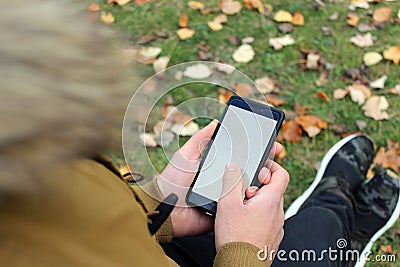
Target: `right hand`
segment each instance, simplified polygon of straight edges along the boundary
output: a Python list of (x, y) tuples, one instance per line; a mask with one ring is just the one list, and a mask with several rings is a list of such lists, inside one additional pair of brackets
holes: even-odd
[[(218, 203), (215, 224), (215, 240), (217, 252), (224, 244), (231, 242), (246, 242), (263, 249), (267, 246), (268, 251), (277, 250), (284, 234), (283, 228), (284, 222), (283, 195), (290, 179), (288, 172), (277, 163), (273, 162), (271, 166), (271, 176), (270, 181), (261, 188), (249, 199), (244, 202), (242, 196), (243, 185), (242, 172), (236, 163), (231, 163), (227, 165), (223, 180), (223, 193)], [(267, 260), (272, 261), (272, 259)]]

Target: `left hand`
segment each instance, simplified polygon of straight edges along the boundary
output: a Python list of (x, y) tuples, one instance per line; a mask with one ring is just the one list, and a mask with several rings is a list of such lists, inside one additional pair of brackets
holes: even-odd
[[(174, 154), (169, 163), (163, 171), (157, 181), (158, 186), (164, 197), (174, 192), (178, 197), (178, 203), (171, 213), (172, 229), (173, 237), (177, 237), (190, 236), (202, 234), (209, 232), (213, 229), (214, 218), (205, 214), (196, 208), (188, 207), (185, 198), (189, 188), (197, 172), (199, 164), (201, 160), (200, 156), (207, 146), (216, 128), (217, 122), (213, 121), (194, 135)], [(264, 167), (260, 172), (259, 179), (264, 181), (265, 185), (268, 181), (268, 177), (263, 177), (270, 173)], [(275, 143), (274, 154), (278, 154), (282, 151), (282, 147), (279, 143)]]

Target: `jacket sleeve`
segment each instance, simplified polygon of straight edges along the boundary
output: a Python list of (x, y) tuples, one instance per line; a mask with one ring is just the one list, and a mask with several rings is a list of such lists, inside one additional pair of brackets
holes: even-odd
[(259, 248), (249, 243), (243, 242), (232, 242), (226, 244), (221, 247), (216, 256), (214, 262), (214, 267), (233, 266), (245, 266), (264, 267), (269, 266), (267, 261), (263, 261), (258, 258), (258, 254), (260, 250)]

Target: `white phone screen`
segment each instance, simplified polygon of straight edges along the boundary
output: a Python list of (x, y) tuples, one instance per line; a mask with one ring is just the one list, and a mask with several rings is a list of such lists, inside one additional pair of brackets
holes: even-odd
[(222, 180), (226, 164), (230, 162), (234, 162), (238, 164), (243, 173), (244, 185), (244, 190), (250, 185), (274, 131), (277, 121), (273, 119), (260, 115), (232, 105), (229, 105), (218, 131), (210, 147), (206, 158), (192, 190), (196, 193), (201, 195), (211, 200), (218, 201), (222, 191)]

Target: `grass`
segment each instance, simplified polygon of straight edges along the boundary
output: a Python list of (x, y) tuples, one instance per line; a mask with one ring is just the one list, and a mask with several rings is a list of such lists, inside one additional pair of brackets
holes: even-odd
[[(364, 120), (368, 126), (362, 131), (371, 136), (377, 146), (385, 146), (388, 138), (399, 141), (400, 107), (399, 96), (387, 94), (387, 90), (400, 82), (400, 66), (388, 61), (384, 61), (369, 68), (369, 77), (372, 81), (385, 73), (388, 77), (384, 90), (375, 90), (373, 94), (386, 96), (390, 105), (389, 112), (390, 120), (380, 122), (367, 118), (362, 114), (361, 107), (354, 103), (348, 98), (327, 103), (316, 97), (315, 92), (321, 90), (332, 96), (334, 90), (349, 85), (349, 81), (343, 79), (343, 72), (350, 68), (359, 68), (362, 63), (362, 55), (367, 51), (382, 52), (390, 46), (400, 45), (400, 25), (386, 23), (384, 29), (370, 31), (377, 39), (373, 47), (359, 48), (349, 42), (349, 38), (357, 33), (357, 29), (346, 24), (346, 15), (351, 12), (347, 8), (349, 1), (327, 1), (325, 6), (318, 9), (313, 8), (314, 1), (268, 1), (276, 11), (282, 9), (292, 12), (301, 12), (305, 18), (305, 26), (296, 26), (292, 35), (297, 44), (276, 51), (268, 45), (268, 37), (284, 36), (277, 29), (278, 24), (272, 20), (272, 16), (264, 17), (257, 12), (243, 8), (239, 15), (228, 16), (228, 22), (222, 31), (211, 33), (206, 23), (214, 18), (215, 14), (201, 15), (198, 11), (189, 9), (185, 1), (169, 0), (151, 2), (141, 6), (130, 5), (123, 7), (111, 5), (103, 5), (104, 10), (112, 12), (116, 19), (114, 27), (127, 34), (133, 45), (141, 36), (152, 34), (157, 30), (167, 33), (168, 38), (155, 40), (149, 45), (161, 47), (163, 51), (161, 55), (167, 55), (171, 57), (170, 65), (190, 61), (199, 60), (197, 44), (206, 44), (217, 60), (229, 63), (253, 79), (267, 75), (277, 81), (282, 91), (281, 97), (288, 102), (283, 108), (287, 110), (293, 110), (295, 102), (312, 106), (310, 113), (318, 115), (330, 124), (344, 124), (349, 132), (358, 132), (355, 120)], [(313, 138), (303, 137), (298, 145), (284, 142), (288, 155), (279, 162), (290, 172), (292, 178), (285, 199), (286, 207), (309, 186), (316, 174), (315, 166), (331, 146), (341, 138), (328, 129)], [(318, 71), (304, 71), (300, 69), (301, 47), (317, 50), (335, 67), (330, 73), (327, 84), (319, 87), (314, 84), (319, 75)], [(227, 40), (230, 35), (237, 35), (239, 39), (252, 35), (255, 39), (252, 45), (256, 53), (255, 59), (248, 64), (239, 64), (234, 62), (231, 56), (236, 47)], [(395, 255), (400, 259), (400, 224), (398, 221), (395, 226), (375, 244), (373, 252), (381, 255), (380, 246), (391, 244)], [(195, 37), (181, 42), (174, 32), (178, 29), (178, 19), (184, 13), (188, 14), (190, 27), (196, 30)], [(157, 168), (161, 169), (167, 163), (160, 147), (151, 151), (152, 162), (158, 162)], [(371, 4), (371, 10), (385, 6), (392, 8), (392, 16), (396, 15), (400, 6), (399, 2)], [(191, 95), (183, 88), (174, 94), (176, 104), (196, 95)], [(371, 19), (367, 10), (359, 9), (360, 22), (368, 23)], [(328, 26), (333, 33), (329, 36), (324, 36), (321, 27)], [(334, 12), (339, 12), (339, 20), (331, 21), (327, 18)], [(217, 7), (217, 1), (207, 1), (208, 7)], [(211, 90), (207, 93), (216, 96), (216, 92)], [(181, 138), (179, 142), (184, 143), (187, 139)], [(199, 96), (206, 91), (199, 90)], [(149, 66), (149, 76), (153, 72)], [(375, 266), (372, 262), (369, 266)]]

